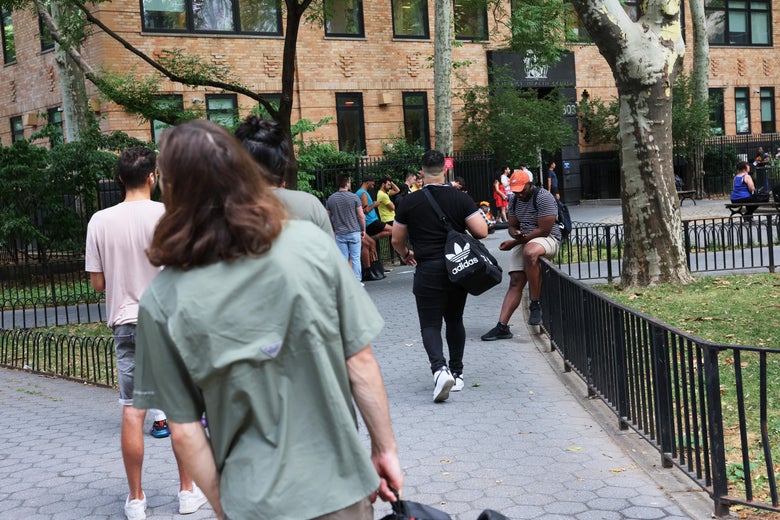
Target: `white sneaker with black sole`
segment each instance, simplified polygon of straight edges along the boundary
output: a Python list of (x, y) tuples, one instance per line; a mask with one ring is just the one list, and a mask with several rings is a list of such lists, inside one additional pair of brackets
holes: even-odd
[(454, 381), (455, 381), (453, 386), (451, 390), (453, 392), (457, 392), (461, 391), (464, 387), (464, 382), (462, 374), (459, 374), (455, 373), (454, 375), (453, 373)]
[(447, 367), (446, 366), (439, 369), (434, 375), (434, 387), (433, 398), (434, 402), (442, 402), (448, 399), (450, 391), (455, 383), (455, 380)]

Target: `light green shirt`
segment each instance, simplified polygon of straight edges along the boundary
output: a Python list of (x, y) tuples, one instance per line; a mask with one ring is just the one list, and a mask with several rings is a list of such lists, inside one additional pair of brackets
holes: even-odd
[(140, 408), (158, 408), (165, 411), (172, 422), (198, 422), (205, 410), (220, 481), (222, 506), (228, 518), (307, 519), (341, 509), (366, 497), (378, 487), (379, 479), (357, 429), (345, 359), (363, 349), (380, 332), (383, 321), (365, 290), (360, 286), (332, 239), (307, 221), (290, 221), (267, 253), (258, 258), (243, 258), (230, 263), (221, 262), (185, 271), (174, 268), (164, 268), (141, 299), (138, 323), (134, 405)]

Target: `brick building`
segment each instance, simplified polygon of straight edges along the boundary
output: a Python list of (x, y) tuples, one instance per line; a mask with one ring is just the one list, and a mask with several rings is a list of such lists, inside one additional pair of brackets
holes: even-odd
[[(433, 3), (425, 0), (333, 0), (324, 24), (304, 23), (299, 34), (293, 120), (333, 118), (310, 137), (338, 143), (341, 148), (363, 149), (371, 156), (381, 155), (381, 143), (401, 134), (428, 147), (436, 143), (433, 134)], [(96, 6), (95, 15), (122, 37), (152, 56), (166, 49), (181, 49), (228, 67), (241, 82), (256, 91), (276, 96), (280, 92), (284, 24), (279, 0), (116, 0)], [(717, 3), (706, 2), (711, 44), (710, 88), (720, 107), (713, 112), (713, 128), (725, 135), (772, 133), (776, 131), (779, 56), (773, 44), (780, 34), (771, 23), (773, 5), (780, 5), (780, 0), (727, 0)], [(607, 101), (616, 94), (610, 70), (594, 45), (572, 42), (571, 53), (554, 68), (526, 71), (521, 58), (503, 51), (502, 23), (483, 9), (462, 6), (455, 0), (456, 36), (464, 45), (453, 49), (453, 61), (470, 61), (453, 77), (453, 89), (488, 84), (488, 63), (511, 63), (519, 86), (544, 89), (558, 86), (570, 101), (563, 116), (576, 125), (574, 106), (584, 93)], [(5, 146), (18, 137), (31, 135), (48, 120), (62, 124), (60, 88), (51, 42), (35, 14), (30, 9), (2, 12), (3, 67), (0, 71), (0, 138)], [(557, 156), (566, 200), (611, 195), (593, 186), (599, 176), (604, 176), (603, 150), (589, 146), (580, 136), (579, 144), (565, 147)], [(222, 120), (245, 116), (255, 103), (250, 99), (211, 89), (194, 89), (165, 81), (161, 87), (169, 95), (162, 101), (187, 107), (201, 105), (207, 117)], [(149, 67), (97, 29), (84, 43), (84, 58), (94, 66), (114, 70), (136, 70), (140, 77), (148, 75)], [(99, 113), (103, 131), (122, 130), (140, 139), (151, 139), (162, 126), (139, 120), (113, 104), (100, 100), (93, 86), (88, 84), (92, 108)], [(460, 145), (457, 130), (459, 116), (457, 98), (453, 100), (456, 150)], [(635, 9), (635, 1), (624, 3), (629, 12)], [(692, 34), (689, 20), (684, 33)]]

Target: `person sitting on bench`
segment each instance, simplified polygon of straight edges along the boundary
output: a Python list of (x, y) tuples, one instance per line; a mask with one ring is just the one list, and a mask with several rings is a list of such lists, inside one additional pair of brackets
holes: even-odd
[[(752, 178), (749, 173), (749, 164), (745, 161), (741, 161), (736, 164), (737, 173), (734, 179), (732, 192), (730, 197), (732, 204), (761, 202), (755, 197), (755, 186)], [(745, 207), (743, 214), (746, 221), (751, 221), (753, 213), (758, 207), (749, 205)]]

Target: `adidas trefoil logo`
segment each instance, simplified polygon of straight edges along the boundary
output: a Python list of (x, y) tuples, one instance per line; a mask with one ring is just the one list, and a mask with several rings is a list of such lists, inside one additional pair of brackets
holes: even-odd
[(445, 255), (446, 259), (453, 263), (457, 263), (468, 257), (470, 253), (470, 244), (465, 242), (465, 247), (462, 248), (461, 245), (456, 242), (454, 244), (454, 253)]

